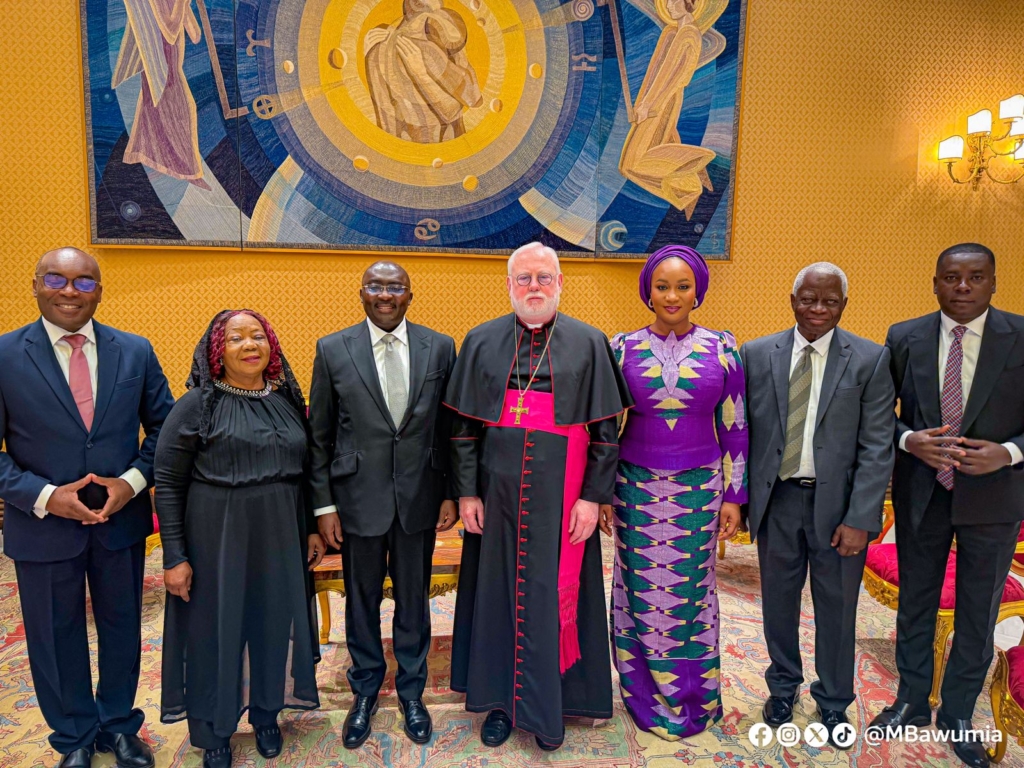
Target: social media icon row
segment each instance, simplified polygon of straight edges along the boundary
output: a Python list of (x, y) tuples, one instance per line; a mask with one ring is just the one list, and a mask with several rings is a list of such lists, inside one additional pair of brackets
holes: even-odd
[[(748, 732), (748, 738), (752, 745), (759, 748), (769, 747), (774, 740), (784, 747), (795, 747), (801, 740), (811, 747), (822, 748), (828, 744), (829, 732), (827, 727), (819, 722), (812, 722), (802, 730), (796, 725), (792, 723), (783, 724), (776, 729), (765, 723), (755, 723)], [(846, 748), (853, 744), (857, 736), (855, 727), (848, 723), (840, 723), (832, 729), (832, 738), (839, 747)]]

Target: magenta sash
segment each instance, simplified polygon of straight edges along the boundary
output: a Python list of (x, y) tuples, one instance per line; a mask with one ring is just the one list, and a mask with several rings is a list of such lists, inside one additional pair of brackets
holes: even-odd
[(511, 409), (518, 405), (518, 392), (508, 389), (499, 422), (486, 422), (490, 427), (516, 428), (539, 431), (562, 435), (568, 439), (562, 514), (560, 554), (558, 572), (558, 584), (560, 641), (559, 648), (560, 670), (562, 674), (581, 658), (577, 625), (577, 612), (580, 576), (585, 546), (585, 541), (575, 545), (570, 543), (571, 510), (580, 497), (586, 465), (589, 442), (589, 433), (584, 425), (559, 426), (554, 423), (554, 399), (551, 393), (525, 392), (522, 408), (529, 409), (519, 414), (520, 423), (516, 424), (517, 414)]

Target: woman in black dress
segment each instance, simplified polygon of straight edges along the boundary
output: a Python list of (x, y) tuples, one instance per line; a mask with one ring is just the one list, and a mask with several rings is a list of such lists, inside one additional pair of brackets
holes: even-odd
[(307, 434), (304, 398), (268, 322), (252, 310), (228, 310), (217, 314), (197, 347), (186, 394), (176, 403), (161, 431), (156, 454), (156, 506), (160, 524), (167, 593), (163, 651), (161, 721), (167, 723), (187, 718), (191, 744), (204, 750), (204, 768), (227, 768), (231, 762), (230, 738), (246, 708), (260, 754), (269, 759), (281, 753), (282, 737), (276, 718), (283, 708), (310, 709), (319, 707), (315, 670), (319, 655), (315, 609), (307, 573), (321, 561), (326, 546), (316, 532), (306, 486)]

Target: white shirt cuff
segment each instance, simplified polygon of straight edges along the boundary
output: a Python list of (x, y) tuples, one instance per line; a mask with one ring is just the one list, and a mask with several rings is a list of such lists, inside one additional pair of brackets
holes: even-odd
[(33, 513), (40, 519), (44, 518), (48, 513), (46, 507), (50, 498), (58, 486), (47, 484), (40, 493), (33, 507)]
[(148, 484), (142, 473), (136, 468), (132, 467), (119, 477), (126, 481), (133, 488), (134, 492), (133, 498), (139, 494), (146, 490)]
[(319, 508), (314, 510), (314, 516), (318, 517), (321, 516), (332, 513), (337, 513), (337, 509), (336, 505), (331, 505)]
[(901, 436), (899, 442), (899, 449), (907, 452), (906, 444), (908, 437), (912, 432), (911, 430), (906, 430)]
[(1011, 456), (1011, 466), (1024, 462), (1024, 454), (1016, 444), (1011, 442), (1001, 444), (1007, 449)]

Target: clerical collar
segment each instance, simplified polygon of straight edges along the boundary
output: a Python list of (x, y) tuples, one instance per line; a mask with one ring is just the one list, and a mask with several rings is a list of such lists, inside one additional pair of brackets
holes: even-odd
[(554, 322), (557, 316), (557, 310), (556, 312), (549, 321), (538, 324), (529, 324), (524, 321), (517, 315), (515, 317), (517, 324), (529, 330), (536, 330), (551, 326)]

